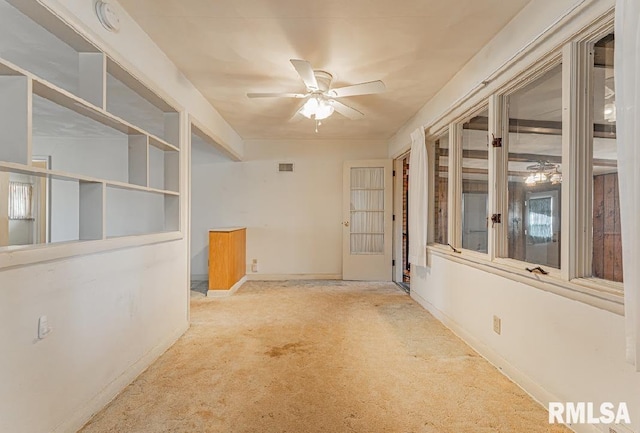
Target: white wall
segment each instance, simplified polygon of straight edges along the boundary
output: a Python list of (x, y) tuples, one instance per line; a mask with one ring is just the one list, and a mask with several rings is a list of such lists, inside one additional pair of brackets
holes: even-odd
[[(633, 431), (640, 432), (640, 375), (625, 361), (624, 320), (622, 316), (521, 283), (430, 252), (427, 269), (412, 267), (411, 292), (413, 297), (537, 399), (545, 405), (550, 401), (626, 402), (630, 411)], [(561, 42), (613, 6), (613, 1), (589, 1), (561, 0), (554, 2), (534, 0), (482, 50), (389, 141), (389, 155), (397, 155), (410, 145), (409, 133), (421, 125), (444, 124), (439, 119), (466, 98), (473, 89), (480, 89), (477, 93), (471, 92), (465, 108), (471, 107)], [(485, 86), (477, 86), (531, 41), (536, 41), (529, 52), (504, 73), (494, 74), (495, 79)], [(578, 6), (574, 14), (553, 32), (537, 37), (573, 6)], [(607, 426), (592, 427), (583, 425), (572, 427), (581, 432), (609, 431)], [(502, 318), (502, 334), (497, 336), (492, 329), (493, 314)], [(454, 116), (463, 110), (452, 110)]]
[[(183, 242), (173, 242), (94, 255), (8, 270), (0, 271), (0, 340), (3, 346), (0, 361), (0, 431), (25, 433), (60, 432), (75, 432), (90, 415), (105, 404), (183, 332), (186, 326), (186, 254)], [(43, 341), (36, 340), (38, 317), (46, 314), (53, 332)]]
[[(247, 226), (247, 262), (257, 258), (259, 271), (255, 278), (295, 277), (308, 276), (340, 278), (342, 271), (342, 178), (343, 162), (349, 160), (385, 158), (387, 149), (384, 141), (246, 141), (244, 162), (217, 162), (194, 158), (192, 176), (192, 276), (199, 277), (207, 274), (207, 232), (209, 228), (223, 226)], [(294, 173), (278, 173), (278, 162), (293, 162)]]
[(106, 194), (106, 231), (107, 237), (135, 235), (150, 233), (158, 233), (164, 231), (165, 222), (164, 207), (164, 196), (159, 194), (152, 194), (140, 191), (135, 191), (108, 187)]
[[(411, 269), (411, 295), (415, 299), (538, 400), (546, 406), (549, 401), (599, 402), (626, 402), (631, 413), (634, 431), (640, 431), (640, 374), (634, 372), (634, 368), (625, 362), (624, 321), (621, 316), (480, 270), (431, 254), (428, 269)], [(492, 327), (493, 314), (502, 318), (502, 335), (494, 334)], [(589, 427), (581, 426), (581, 432), (595, 432)], [(600, 431), (608, 432), (604, 425)]]
[(128, 140), (126, 135), (117, 133), (112, 137), (94, 137), (90, 136), (82, 137), (59, 136), (55, 137), (33, 135), (33, 155), (51, 157), (51, 168), (59, 171), (109, 180), (128, 182)]

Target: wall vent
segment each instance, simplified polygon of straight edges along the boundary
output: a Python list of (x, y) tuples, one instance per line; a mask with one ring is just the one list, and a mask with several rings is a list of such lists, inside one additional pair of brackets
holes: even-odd
[(292, 163), (279, 163), (278, 166), (278, 171), (281, 172), (293, 172), (294, 170), (294, 164)]

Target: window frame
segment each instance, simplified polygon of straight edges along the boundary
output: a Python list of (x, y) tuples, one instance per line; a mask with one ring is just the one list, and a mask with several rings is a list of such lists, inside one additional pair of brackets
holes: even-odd
[[(618, 314), (624, 315), (623, 284), (593, 277), (591, 268), (593, 241), (593, 112), (593, 75), (590, 55), (597, 41), (613, 30), (614, 12), (610, 9), (539, 57), (501, 84), (477, 93), (433, 121), (432, 129), (427, 128), (428, 150), (433, 154), (433, 144), (449, 129), (449, 164), (448, 237), (455, 250), (444, 245), (434, 243), (434, 219), (430, 218), (428, 253), (489, 272)], [(460, 249), (462, 191), (461, 166), (462, 162), (461, 131), (464, 121), (488, 107), (489, 119), (488, 137), (502, 138), (502, 147), (489, 147), (489, 214), (508, 215), (508, 145), (509, 135), (508, 96), (539, 77), (560, 63), (562, 64), (562, 104), (563, 110), (562, 133), (562, 150), (563, 180), (561, 188), (561, 236), (560, 269), (546, 267), (547, 275), (531, 273), (524, 268), (538, 265), (508, 258), (508, 223), (489, 225), (488, 254)], [(433, 174), (430, 178), (430, 205), (435, 206)]]
[[(564, 93), (565, 85), (565, 57), (562, 51), (556, 51), (549, 54), (544, 60), (516, 79), (507, 87), (497, 94), (493, 115), (497, 118), (495, 126), (500, 132), (502, 140), (502, 147), (492, 149), (496, 163), (493, 167), (495, 181), (494, 185), (495, 195), (494, 210), (504, 218), (498, 229), (493, 231), (494, 250), (492, 256), (495, 261), (509, 267), (524, 269), (533, 269), (540, 264), (510, 258), (508, 248), (508, 223), (505, 219), (509, 212), (508, 185), (509, 137), (509, 100), (510, 96), (534, 82), (561, 64), (563, 77), (562, 90), (563, 119), (562, 124), (562, 145), (563, 177), (564, 175), (564, 168), (568, 163), (565, 154), (565, 112), (565, 97)], [(566, 243), (564, 239), (565, 235), (567, 215), (565, 211), (567, 191), (565, 190), (567, 182), (563, 180), (561, 188), (561, 217), (560, 221), (561, 233), (560, 269), (547, 266), (542, 268), (548, 273), (544, 277), (562, 279), (563, 268), (567, 265), (562, 252)]]
[[(474, 106), (453, 122), (450, 127), (450, 146), (449, 171), (450, 175), (449, 182), (449, 194), (450, 198), (449, 209), (449, 243), (457, 250), (462, 251), (468, 255), (474, 255), (480, 258), (485, 258), (490, 257), (489, 244), (489, 239), (491, 235), (488, 224), (487, 237), (487, 253), (467, 249), (462, 247), (463, 201), (463, 124), (485, 111), (490, 115), (489, 101), (486, 98)], [(492, 209), (491, 202), (491, 152), (488, 150), (488, 184), (487, 207), (488, 209), (487, 222)], [(487, 143), (489, 144), (490, 131), (490, 125), (487, 132)], [(453, 173), (454, 178), (451, 177)]]
[[(448, 216), (450, 212), (449, 207), (449, 198), (451, 187), (449, 178), (451, 162), (450, 155), (448, 157), (447, 186), (447, 243), (437, 243), (435, 237), (435, 218), (431, 218), (434, 214), (437, 205), (436, 201), (435, 178), (439, 175), (436, 166), (432, 163), (429, 168), (428, 191), (429, 197), (428, 201), (429, 205), (429, 213), (427, 229), (428, 231), (428, 246), (432, 246), (438, 248), (449, 248), (450, 241), (449, 234), (449, 225)], [(427, 154), (428, 161), (435, 162), (435, 143), (441, 141), (446, 135), (449, 154), (451, 151), (451, 137), (449, 124), (426, 136)]]

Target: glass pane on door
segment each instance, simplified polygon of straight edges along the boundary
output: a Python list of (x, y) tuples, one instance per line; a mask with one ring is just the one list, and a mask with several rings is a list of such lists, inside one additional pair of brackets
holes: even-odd
[(384, 167), (361, 168), (351, 168), (350, 179), (350, 252), (355, 255), (374, 254), (384, 254)]

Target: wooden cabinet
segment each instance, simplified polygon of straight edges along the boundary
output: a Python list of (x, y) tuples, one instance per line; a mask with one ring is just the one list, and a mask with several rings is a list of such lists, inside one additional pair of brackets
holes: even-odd
[(245, 276), (246, 272), (246, 228), (223, 228), (209, 230), (209, 290), (229, 290)]

